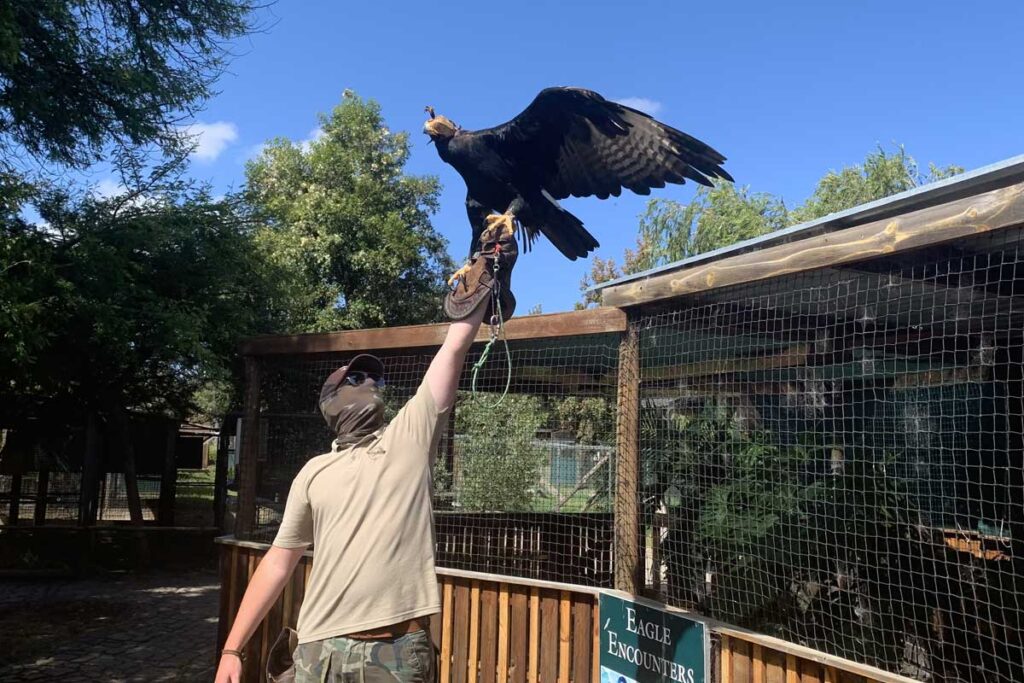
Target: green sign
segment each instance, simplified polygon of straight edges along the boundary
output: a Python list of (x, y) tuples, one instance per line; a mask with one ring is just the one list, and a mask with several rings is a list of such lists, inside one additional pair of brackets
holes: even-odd
[(709, 648), (705, 624), (680, 615), (633, 601), (602, 593), (599, 608), (601, 630), (600, 639), (601, 683), (707, 683)]

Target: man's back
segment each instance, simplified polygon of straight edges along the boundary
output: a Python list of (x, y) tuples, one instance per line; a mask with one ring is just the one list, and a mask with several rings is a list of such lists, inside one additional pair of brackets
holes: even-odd
[(438, 612), (439, 602), (434, 564), (431, 469), (442, 416), (424, 382), (416, 394), (384, 429), (347, 448), (338, 448), (310, 460), (297, 475), (291, 487), (285, 514), (274, 545), (288, 549), (314, 544), (313, 568), (298, 622), (299, 643), (371, 629)]

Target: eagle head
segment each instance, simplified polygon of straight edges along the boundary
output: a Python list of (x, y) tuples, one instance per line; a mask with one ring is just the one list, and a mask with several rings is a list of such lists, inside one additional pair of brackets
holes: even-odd
[(452, 137), (458, 132), (459, 128), (453, 121), (443, 116), (435, 115), (433, 108), (428, 106), (425, 110), (429, 115), (430, 119), (424, 123), (423, 132), (430, 136), (432, 140), (444, 139), (448, 139)]

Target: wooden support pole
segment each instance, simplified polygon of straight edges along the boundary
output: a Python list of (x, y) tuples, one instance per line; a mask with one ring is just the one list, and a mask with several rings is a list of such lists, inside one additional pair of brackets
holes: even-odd
[(174, 526), (174, 513), (176, 494), (177, 466), (176, 459), (176, 450), (179, 422), (168, 420), (166, 428), (163, 470), (161, 477), (158, 518), (162, 526)]
[(260, 369), (258, 359), (248, 355), (245, 359), (245, 382), (243, 430), (238, 463), (239, 492), (238, 513), (235, 532), (238, 537), (245, 538), (252, 533), (256, 525), (256, 498), (257, 484), (256, 475), (260, 427), (259, 423)]
[(92, 412), (87, 419), (82, 474), (80, 485), (79, 514), (79, 523), (84, 526), (89, 526), (95, 524), (99, 510), (100, 440), (98, 417)]
[(234, 421), (229, 417), (225, 417), (221, 425), (218, 437), (217, 453), (215, 467), (214, 494), (213, 506), (214, 510), (214, 525), (223, 530), (226, 507), (228, 456), (230, 438), (228, 425)]
[(20, 503), (22, 483), (22, 473), (19, 471), (12, 475), (10, 493), (8, 520), (7, 525), (12, 526), (17, 525), (20, 512)]
[(34, 524), (38, 526), (44, 525), (46, 521), (48, 496), (49, 480), (50, 470), (45, 466), (40, 468), (38, 475), (36, 499), (34, 514)]
[(616, 482), (615, 501), (614, 572), (614, 585), (616, 589), (636, 594), (643, 585), (643, 580), (640, 550), (638, 484), (639, 472), (639, 384), (640, 378), (639, 333), (638, 323), (631, 316), (619, 347), (617, 413), (618, 417), (615, 477)]
[(139, 526), (143, 525), (143, 520), (136, 468), (134, 443), (132, 438), (130, 416), (126, 410), (120, 410), (117, 415), (117, 428), (123, 460), (125, 487), (130, 519), (133, 525)]

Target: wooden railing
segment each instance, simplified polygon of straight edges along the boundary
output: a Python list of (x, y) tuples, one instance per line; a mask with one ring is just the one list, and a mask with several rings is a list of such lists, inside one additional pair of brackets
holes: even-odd
[[(443, 611), (430, 620), (431, 635), (439, 651), (438, 670), (441, 683), (598, 683), (600, 645), (598, 611), (599, 588), (448, 569), (437, 570)], [(717, 683), (913, 683), (909, 680), (776, 639), (719, 624), (711, 624), (713, 655), (709, 681)], [(264, 661), (283, 625), (295, 626), (312, 564), (312, 553), (306, 553), (282, 593), (245, 648), (244, 682), (264, 681)], [(246, 588), (268, 544), (221, 538), (221, 584), (218, 650), (222, 647)]]

